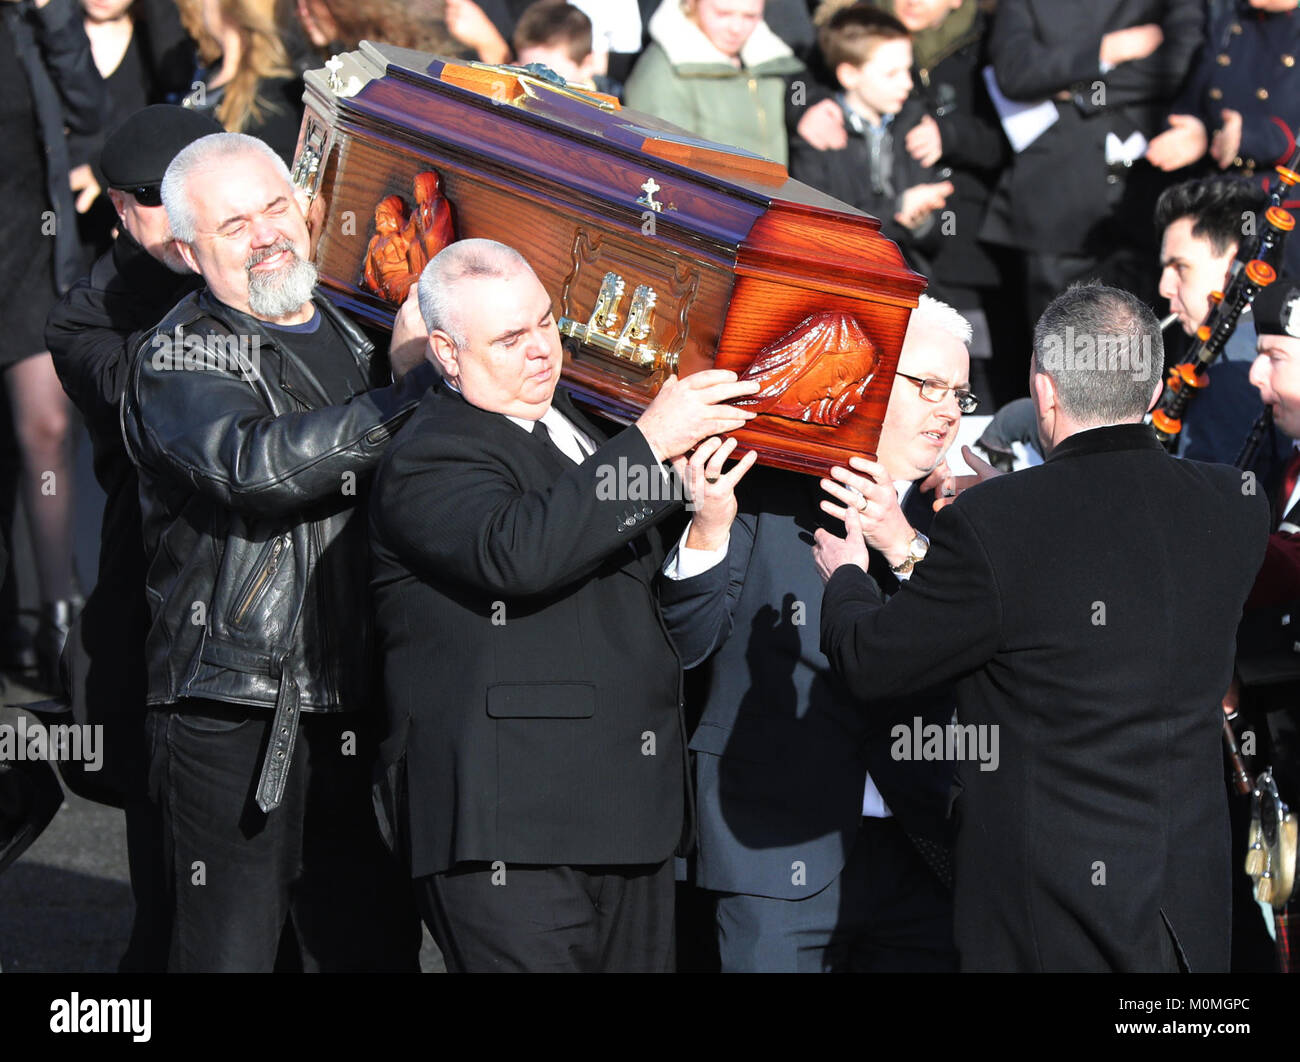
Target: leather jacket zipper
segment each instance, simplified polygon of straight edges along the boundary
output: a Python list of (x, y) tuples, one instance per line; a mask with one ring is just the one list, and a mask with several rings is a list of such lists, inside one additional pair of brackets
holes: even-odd
[(278, 570), (289, 541), (289, 535), (285, 534), (272, 541), (263, 561), (255, 572), (230, 619), (232, 626), (240, 626), (255, 603), (260, 598)]
[(306, 411), (312, 411), (321, 408), (325, 408), (318, 405), (314, 405), (287, 383), (281, 383), (281, 389), (290, 396)]

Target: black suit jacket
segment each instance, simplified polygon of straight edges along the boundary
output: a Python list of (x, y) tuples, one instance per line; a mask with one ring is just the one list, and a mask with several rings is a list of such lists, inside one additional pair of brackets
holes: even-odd
[[(663, 612), (687, 666), (706, 669), (704, 712), (689, 745), (696, 758), (699, 846), (695, 882), (706, 889), (797, 900), (817, 894), (839, 875), (859, 835), (867, 770), (893, 813), (912, 834), (942, 837), (952, 772), (949, 763), (900, 763), (890, 758), (890, 725), (917, 715), (940, 726), (953, 716), (952, 691), (906, 698), (871, 715), (863, 711), (818, 648), (821, 583), (810, 550), (814, 530), (839, 524), (817, 508), (823, 494), (815, 477), (759, 467), (748, 474), (739, 491), (740, 511), (732, 528), (726, 562), (690, 578), (662, 583)], [(914, 527), (929, 529), (932, 496), (911, 491), (904, 508)], [(898, 586), (883, 558), (873, 554), (886, 593)]]
[(943, 226), (942, 213), (937, 227), (940, 237), (930, 259), (932, 267), (930, 295), (952, 302), (945, 289), (998, 287), (1000, 267), (978, 238), (993, 186), (1000, 172), (1010, 164), (1012, 153), (1002, 130), (982, 73), (988, 62), (988, 17), (981, 11), (977, 12), (970, 32), (933, 60), (929, 69), (913, 68), (915, 90), (939, 126), (944, 153), (936, 167), (936, 177), (953, 181), (954, 191), (943, 208), (951, 212), (955, 227)]
[(684, 837), (686, 786), (680, 662), (659, 614), (654, 585), (663, 554), (653, 526), (682, 506), (657, 488), (661, 472), (643, 435), (633, 426), (608, 440), (557, 391), (555, 406), (602, 445), (579, 466), (503, 416), (476, 408), (446, 388), (429, 394), (386, 454), (373, 488), (371, 515), (374, 602), (391, 730), (387, 756), (405, 760), (406, 798), (398, 809), (398, 828), (409, 848), (413, 877), (441, 871), (461, 861), (503, 861), (526, 864), (651, 864), (669, 858)]
[(1146, 426), (1124, 425), (1084, 431), (1062, 442), (1044, 465), (983, 483), (936, 516), (928, 555), (908, 584), (884, 605), (872, 581), (856, 567), (842, 566), (827, 583), (822, 613), (823, 649), (857, 695), (869, 698), (896, 694), (923, 680), (956, 679), (961, 724), (998, 727), (1000, 759), (997, 771), (958, 765), (955, 926), (963, 968), (994, 970), (1177, 970), (1181, 951), (1190, 970), (1227, 970), (1229, 950), (1229, 841), (1222, 764), (1220, 699), (1231, 678), (1234, 631), (1268, 537), (1268, 504), (1262, 495), (1244, 493), (1240, 474), (1231, 468), (1169, 458)]
[(62, 386), (84, 418), (92, 446), (95, 477), (105, 492), (97, 581), (68, 639), (67, 678), (74, 715), (80, 723), (104, 723), (107, 748), (102, 771), (75, 771), (71, 764), (60, 764), (64, 775), (81, 795), (117, 805), (144, 786), (147, 761), (143, 724), (147, 687), (144, 646), (151, 618), (145, 592), (146, 570), (137, 472), (124, 449), (119, 407), (129, 373), (130, 354), (144, 330), (151, 328), (184, 296), (201, 285), (197, 274), (177, 275), (155, 260), (123, 229), (112, 246), (51, 310), (45, 336)]
[[(1055, 103), (1059, 120), (1012, 160), (996, 187), (981, 235), (988, 241), (1040, 252), (1084, 254), (1098, 258), (1149, 233), (1152, 202), (1167, 180), (1142, 159), (1123, 175), (1109, 172), (1104, 149), (1108, 132), (1125, 141), (1135, 130), (1150, 139), (1163, 130), (1170, 105), (1185, 79), (1204, 32), (1204, 0), (1000, 0), (989, 40), (990, 55), (1001, 91), (1015, 101), (1036, 102), (1069, 90), (1072, 99)], [(1159, 23), (1165, 36), (1162, 45), (1147, 59), (1122, 63), (1103, 75), (1099, 65), (1100, 42), (1104, 33), (1146, 23)]]

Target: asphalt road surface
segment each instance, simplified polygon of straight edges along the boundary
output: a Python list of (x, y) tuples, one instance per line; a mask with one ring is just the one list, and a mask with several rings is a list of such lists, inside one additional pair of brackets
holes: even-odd
[[(126, 833), (123, 812), (65, 793), (65, 803), (43, 834), (0, 878), (0, 968), (7, 972), (34, 971), (85, 972), (114, 972), (129, 935), (132, 907), (125, 848)], [(6, 701), (36, 699), (36, 695), (10, 681), (6, 683)], [(18, 710), (0, 709), (1, 723), (14, 723)]]

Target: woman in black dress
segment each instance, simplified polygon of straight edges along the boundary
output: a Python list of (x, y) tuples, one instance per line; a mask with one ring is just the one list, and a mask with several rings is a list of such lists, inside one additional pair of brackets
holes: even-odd
[(70, 459), (70, 409), (44, 342), (44, 320), (55, 299), (84, 271), (70, 184), (65, 129), (91, 135), (103, 125), (103, 89), (81, 21), (81, 11), (72, 0), (6, 0), (0, 4), (0, 143), (5, 144), (5, 164), (0, 170), (0, 262), (0, 359), (22, 462), (20, 481), (42, 601), (42, 623), (36, 644), (47, 685), (52, 678), (77, 598), (73, 569), (72, 530), (73, 476)]
[(103, 190), (98, 156), (107, 137), (134, 113), (153, 103), (177, 102), (190, 91), (195, 67), (195, 45), (182, 27), (174, 0), (79, 0), (84, 11), (84, 26), (108, 102), (104, 129), (98, 136), (69, 136), (73, 188), (77, 195), (80, 233), (91, 262), (108, 249), (119, 221), (116, 212)]

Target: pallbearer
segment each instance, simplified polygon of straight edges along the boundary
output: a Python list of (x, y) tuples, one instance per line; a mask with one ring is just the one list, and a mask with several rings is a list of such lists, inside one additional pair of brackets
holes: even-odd
[(878, 464), (861, 458), (834, 472), (835, 499), (822, 505), (817, 478), (763, 468), (745, 478), (732, 520), (714, 525), (697, 513), (667, 561), (664, 597), (667, 614), (688, 666), (705, 665), (707, 692), (700, 724), (693, 735), (700, 823), (696, 882), (716, 895), (716, 922), (722, 969), (737, 972), (933, 971), (955, 969), (946, 813), (953, 765), (941, 758), (917, 765), (894, 759), (891, 722), (946, 724), (954, 711), (951, 689), (935, 689), (900, 699), (883, 720), (864, 711), (818, 650), (820, 579), (806, 544), (810, 529), (841, 523), (844, 504), (859, 506), (869, 527), (870, 565), (886, 593), (896, 592), (924, 561), (935, 493), (945, 481), (944, 456), (976, 399), (969, 389), (969, 324), (953, 309), (924, 295), (911, 317), (879, 444)]
[(356, 509), (379, 457), (435, 375), (419, 356), (424, 341), (413, 301), (397, 322), (389, 359), (399, 382), (371, 387), (373, 345), (329, 300), (315, 294), (316, 270), (307, 260), (308, 230), (282, 161), (261, 140), (226, 132), (202, 138), (179, 153), (168, 168), (160, 193), (183, 260), (204, 281), (139, 342), (123, 401), (122, 420), (127, 449), (139, 472), (151, 622), (146, 645), (152, 796), (162, 811), (172, 916), (170, 970), (271, 971), (288, 922), (305, 970), (415, 969), (419, 939), (408, 898), (375, 826), (368, 787), (378, 720), (369, 649), (364, 530)]
[(420, 908), (451, 971), (667, 971), (673, 969), (673, 858), (690, 840), (679, 657), (658, 610), (659, 526), (683, 506), (681, 490), (645, 489), (651, 480), (667, 485), (666, 462), (695, 481), (717, 479), (723, 486), (697, 496), (697, 516), (707, 519), (753, 462), (752, 455), (722, 472), (736, 445), (710, 438), (740, 428), (754, 415), (724, 404), (757, 389), (720, 370), (670, 379), (635, 424), (612, 436), (580, 413), (559, 384), (562, 353), (551, 297), (518, 251), (488, 240), (455, 242), (428, 265), (419, 283), (420, 307), (429, 331), (428, 353), (445, 379), (423, 402), (381, 463), (371, 507), (375, 604), (391, 728), (386, 767)]
[(201, 284), (177, 252), (159, 193), (164, 173), (177, 152), (203, 136), (222, 131), (216, 120), (180, 106), (156, 105), (133, 114), (106, 141), (100, 162), (121, 227), (112, 247), (54, 308), (47, 322), (46, 337), (60, 381), (83, 417), (92, 443), (96, 478), (106, 493), (96, 585), (69, 635), (63, 658), (71, 709), (78, 722), (104, 725), (106, 760), (103, 771), (85, 772), (66, 765), (63, 774), (72, 790), (83, 796), (124, 808), (127, 824), (127, 844), (135, 911), (131, 939), (121, 963), (122, 972), (151, 972), (166, 968), (170, 919), (164, 909), (165, 879), (158, 808), (148, 800), (148, 761), (144, 731), (146, 684), (144, 645), (150, 623), (137, 474), (124, 448), (118, 409), (128, 374), (132, 338), (155, 325), (174, 304)]
[[(1158, 395), (1162, 349), (1158, 323), (1144, 303), (1117, 288), (1074, 287), (1055, 299), (1036, 326), (1031, 389), (1047, 463), (974, 486), (936, 517), (926, 558), (904, 588), (885, 603), (867, 572), (861, 516), (848, 508), (845, 539), (818, 530), (816, 553), (827, 582), (822, 608), (822, 647), (856, 696), (871, 700), (944, 681), (955, 681), (960, 724), (998, 728), (998, 769), (959, 763), (955, 873), (956, 940), (964, 970), (1227, 970), (1229, 948), (1229, 846), (1221, 742), (1221, 698), (1230, 681), (1236, 624), (1268, 536), (1267, 503), (1232, 468), (1169, 458), (1142, 419)], [(1068, 333), (1110, 343), (1120, 365), (1065, 368), (1046, 357)]]

